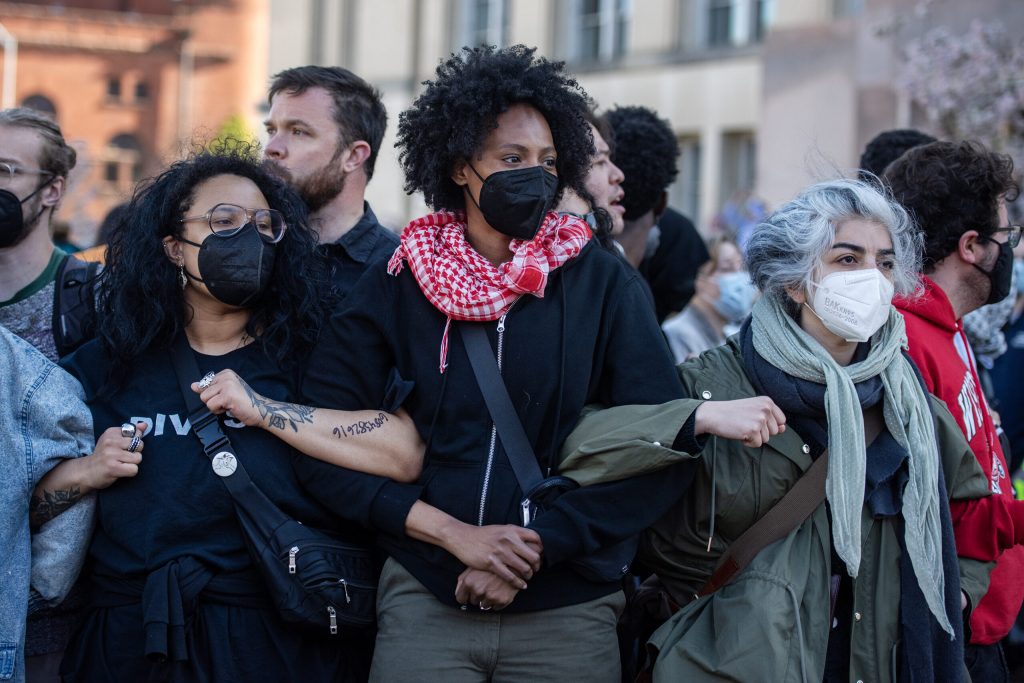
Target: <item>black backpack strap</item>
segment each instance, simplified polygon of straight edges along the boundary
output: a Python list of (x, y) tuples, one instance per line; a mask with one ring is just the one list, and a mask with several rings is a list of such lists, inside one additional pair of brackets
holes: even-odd
[(544, 479), (532, 447), (526, 435), (519, 417), (515, 410), (497, 365), (497, 361), (482, 324), (459, 322), (461, 336), (475, 376), (508, 458), (524, 496), (529, 495)]
[[(172, 346), (172, 360), (179, 383), (179, 387), (188, 411), (188, 419), (192, 429), (201, 443), (204, 451), (235, 501), (244, 506), (252, 503), (251, 491), (256, 487), (241, 462), (236, 451), (221, 427), (218, 417), (211, 413), (195, 392), (191, 388), (191, 383), (200, 381), (201, 377), (193, 352), (184, 334), (180, 334)], [(221, 474), (231, 468), (233, 472)], [(222, 464), (223, 468), (218, 468), (218, 463)]]
[(58, 355), (62, 357), (72, 352), (95, 335), (96, 323), (96, 299), (95, 284), (101, 268), (100, 263), (83, 261), (68, 254), (62, 261), (55, 276), (52, 329)]

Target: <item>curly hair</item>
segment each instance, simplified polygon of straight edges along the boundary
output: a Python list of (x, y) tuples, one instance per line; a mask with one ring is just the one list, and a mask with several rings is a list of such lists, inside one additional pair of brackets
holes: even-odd
[(463, 210), (465, 206), (464, 190), (450, 178), (458, 161), (471, 158), (481, 147), (487, 135), (497, 127), (499, 116), (515, 104), (527, 103), (542, 114), (550, 128), (557, 154), (556, 168), (559, 179), (558, 200), (564, 187), (570, 187), (583, 197), (588, 196), (583, 185), (595, 146), (585, 116), (588, 109), (588, 97), (574, 79), (564, 73), (562, 62), (553, 62), (534, 56), (535, 49), (518, 45), (500, 49), (492, 47), (464, 48), (460, 53), (451, 55), (438, 66), (434, 80), (426, 82), (424, 91), (399, 118), (396, 147), (400, 150), (399, 159), (406, 176), (404, 188), (409, 193), (421, 191), (427, 204), (435, 210)]
[(622, 184), (624, 195), (621, 203), (625, 210), (625, 220), (635, 220), (654, 208), (662, 195), (678, 175), (677, 159), (680, 154), (678, 142), (669, 122), (659, 118), (655, 112), (647, 108), (638, 106), (615, 107), (604, 114), (612, 129), (615, 142), (613, 161), (623, 172), (625, 178)]
[(140, 186), (112, 232), (107, 252), (106, 265), (98, 281), (100, 289), (98, 337), (104, 351), (112, 361), (107, 390), (121, 386), (139, 357), (150, 349), (168, 347), (190, 322), (192, 312), (185, 302), (175, 266), (166, 256), (162, 238), (183, 235), (181, 220), (192, 203), (198, 185), (219, 175), (236, 175), (253, 181), (271, 206), (283, 213), (289, 229), (276, 248), (276, 256), (268, 290), (252, 307), (247, 332), (271, 359), (288, 368), (314, 343), (325, 314), (326, 264), (316, 248), (316, 239), (306, 223), (306, 207), (296, 193), (260, 166), (257, 147), (231, 140), (221, 148), (198, 152), (186, 159), (175, 162), (160, 175)]
[(858, 175), (860, 180), (869, 181), (880, 178), (888, 165), (900, 157), (907, 151), (915, 147), (935, 142), (937, 138), (914, 129), (897, 129), (882, 132), (868, 142), (860, 159)]
[(977, 230), (982, 237), (990, 237), (997, 227), (999, 199), (1004, 196), (1009, 202), (1016, 198), (1019, 188), (1013, 177), (1013, 162), (1010, 156), (993, 152), (976, 142), (944, 142), (940, 141), (910, 149), (886, 169), (883, 179), (896, 199), (910, 212), (924, 236), (924, 273), (932, 273), (937, 263), (956, 250), (961, 235), (968, 230)]

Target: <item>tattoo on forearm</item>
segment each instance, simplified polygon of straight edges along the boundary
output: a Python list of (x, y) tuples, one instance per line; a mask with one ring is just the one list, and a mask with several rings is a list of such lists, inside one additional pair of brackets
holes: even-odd
[(261, 417), (266, 420), (269, 418), (269, 427), (283, 430), (289, 425), (293, 431), (298, 432), (298, 424), (305, 423), (312, 423), (316, 408), (288, 403), (268, 400), (255, 393), (244, 380), (240, 380), (243, 388), (251, 401), (251, 405), (259, 410)]
[(348, 425), (338, 425), (332, 430), (334, 435), (338, 438), (346, 438), (359, 435), (367, 434), (379, 428), (384, 424), (389, 421), (388, 415), (384, 412), (380, 412), (377, 417), (369, 420), (361, 420)]
[(77, 502), (82, 496), (79, 486), (70, 488), (71, 489), (54, 491), (42, 490), (42, 496), (33, 495), (30, 501), (29, 510), (30, 528), (36, 530), (48, 521), (58, 516)]

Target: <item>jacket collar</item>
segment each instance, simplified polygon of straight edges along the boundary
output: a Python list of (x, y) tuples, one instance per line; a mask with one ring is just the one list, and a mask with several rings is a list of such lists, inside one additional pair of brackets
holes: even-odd
[(372, 255), (375, 247), (380, 238), (379, 229), (383, 229), (368, 203), (364, 201), (364, 213), (358, 222), (348, 231), (337, 240), (324, 246), (330, 249), (340, 248), (345, 251), (350, 258), (359, 263), (366, 263)]

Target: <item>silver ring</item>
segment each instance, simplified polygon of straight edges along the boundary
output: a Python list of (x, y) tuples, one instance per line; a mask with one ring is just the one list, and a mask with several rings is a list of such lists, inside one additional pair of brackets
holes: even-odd
[(142, 441), (141, 437), (136, 434), (132, 439), (127, 449), (129, 453), (130, 452), (134, 453), (139, 447)]
[(482, 611), (490, 611), (493, 607), (488, 605), (486, 607), (482, 601), (479, 604), (479, 609)]
[(198, 386), (202, 389), (206, 389), (213, 383), (215, 376), (215, 372), (209, 372), (198, 382)]
[(130, 423), (123, 423), (121, 426), (121, 436), (126, 438), (135, 436), (137, 429), (135, 425)]

